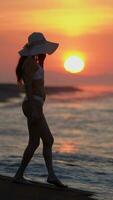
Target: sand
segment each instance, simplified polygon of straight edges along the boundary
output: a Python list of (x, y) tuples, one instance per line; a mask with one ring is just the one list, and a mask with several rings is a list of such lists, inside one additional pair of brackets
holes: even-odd
[(95, 198), (92, 198), (93, 193), (76, 189), (69, 188), (67, 189), (61, 189), (57, 188), (54, 186), (47, 184), (37, 182), (33, 182), (33, 185), (25, 184), (21, 184), (13, 183), (12, 180), (13, 180), (11, 177), (0, 175), (0, 200), (90, 200)]

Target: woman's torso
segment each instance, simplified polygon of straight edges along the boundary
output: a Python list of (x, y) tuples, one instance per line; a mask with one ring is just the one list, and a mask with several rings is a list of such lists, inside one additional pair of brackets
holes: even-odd
[[(37, 65), (37, 67), (33, 74), (32, 79), (32, 83), (31, 81), (32, 85), (32, 92), (33, 98), (37, 100), (42, 102), (43, 103), (44, 103), (46, 96), (44, 82), (44, 69), (38, 64), (40, 63), (35, 64)], [(24, 100), (28, 100), (27, 95), (27, 93), (26, 96), (25, 95)], [(23, 79), (25, 84), (26, 84), (25, 79)], [(26, 91), (24, 92), (26, 93)]]

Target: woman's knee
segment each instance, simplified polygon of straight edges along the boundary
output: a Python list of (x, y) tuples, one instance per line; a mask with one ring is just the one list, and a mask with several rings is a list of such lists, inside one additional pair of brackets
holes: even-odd
[(43, 141), (43, 145), (47, 147), (52, 147), (53, 143), (54, 143), (54, 139), (52, 135), (51, 137), (45, 139), (45, 141)]
[(28, 143), (29, 147), (33, 150), (35, 150), (39, 147), (40, 143), (40, 140), (37, 140), (33, 141), (29, 141), (29, 145)]

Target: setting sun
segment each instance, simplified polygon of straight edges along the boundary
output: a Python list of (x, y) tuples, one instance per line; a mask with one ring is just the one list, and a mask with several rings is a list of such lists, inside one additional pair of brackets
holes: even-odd
[(64, 65), (65, 70), (71, 73), (78, 73), (82, 71), (83, 71), (84, 67), (85, 67), (85, 63), (83, 59), (78, 56), (71, 56), (69, 57), (65, 60)]

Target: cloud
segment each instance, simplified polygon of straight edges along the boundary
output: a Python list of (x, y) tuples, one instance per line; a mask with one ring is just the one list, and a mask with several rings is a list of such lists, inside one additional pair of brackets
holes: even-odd
[(40, 10), (51, 9), (74, 9), (76, 10), (82, 8), (103, 7), (107, 7), (111, 8), (113, 5), (113, 1), (111, 0), (78, 0), (74, 1), (76, 0), (48, 0), (44, 1), (30, 0), (14, 0), (8, 1), (10, 0), (4, 0), (6, 1), (1, 1), (0, 6), (2, 11), (3, 10), (17, 10), (17, 9), (22, 11), (36, 9)]
[(18, 10), (11, 12), (10, 10), (8, 11), (4, 11), (1, 15), (0, 21), (1, 25), (0, 29), (3, 30), (25, 30), (40, 29), (43, 31), (55, 32), (60, 33), (65, 33), (65, 35), (78, 35), (88, 33), (97, 32), (101, 31), (101, 29), (107, 26), (112, 26), (113, 22), (113, 14), (107, 10), (106, 11), (100, 8), (98, 9), (93, 8), (90, 10), (87, 8), (83, 9), (82, 7), (80, 10), (68, 9), (52, 9), (38, 10), (32, 11), (34, 10), (18, 11)]

